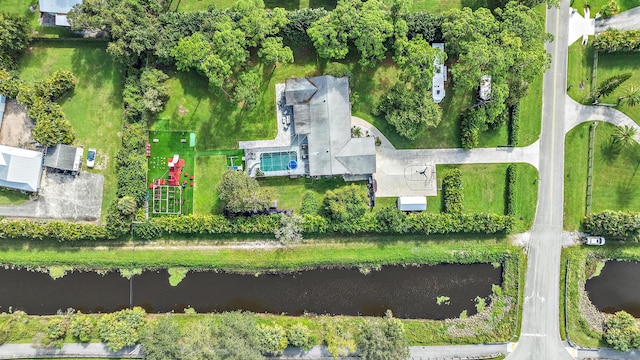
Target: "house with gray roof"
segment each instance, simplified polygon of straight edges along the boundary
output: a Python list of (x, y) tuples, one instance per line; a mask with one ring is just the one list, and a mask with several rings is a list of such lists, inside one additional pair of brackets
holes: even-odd
[(3, 187), (29, 192), (38, 192), (40, 185), (40, 181), (42, 173), (43, 159), (43, 153), (41, 152), (0, 145), (0, 186)]
[(342, 176), (347, 180), (364, 180), (376, 171), (376, 149), (374, 137), (351, 137), (351, 106), (349, 100), (349, 86), (347, 77), (337, 78), (330, 76), (320, 76), (310, 78), (292, 78), (286, 79), (284, 86), (277, 86), (277, 100), (279, 134), (275, 141), (240, 142), (240, 148), (245, 149), (246, 166), (251, 176), (311, 176), (315, 177), (328, 176)]
[(64, 26), (69, 27), (70, 25), (67, 19), (67, 15), (70, 10), (76, 5), (82, 3), (82, 0), (39, 0), (39, 5), (41, 16), (41, 18), (45, 16), (54, 17), (56, 27), (57, 26)]
[(83, 154), (83, 148), (75, 147), (62, 144), (58, 144), (58, 145), (47, 148), (44, 160), (44, 166), (56, 171), (70, 173), (74, 176), (78, 174), (81, 169)]

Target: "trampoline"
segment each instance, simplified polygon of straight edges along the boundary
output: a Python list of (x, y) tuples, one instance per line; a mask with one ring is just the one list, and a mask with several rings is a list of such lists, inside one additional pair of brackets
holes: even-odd
[(294, 150), (290, 152), (284, 152), (262, 153), (260, 155), (260, 169), (265, 172), (276, 171), (293, 170), (297, 168), (297, 154)]

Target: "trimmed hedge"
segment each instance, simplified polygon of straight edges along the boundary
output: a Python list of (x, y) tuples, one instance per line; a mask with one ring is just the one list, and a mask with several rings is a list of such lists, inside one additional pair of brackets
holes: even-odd
[(509, 132), (508, 137), (508, 144), (511, 146), (518, 146), (519, 130), (519, 103), (517, 103), (511, 107), (510, 112)]
[(596, 50), (610, 53), (613, 52), (635, 52), (640, 51), (640, 30), (635, 30), (623, 31), (612, 28), (598, 35), (597, 35), (593, 43), (593, 46)]
[(515, 216), (516, 209), (516, 200), (517, 194), (516, 190), (517, 182), (517, 175), (518, 169), (515, 164), (511, 164), (507, 167), (506, 174), (506, 184), (505, 193), (506, 191), (505, 199), (506, 203), (505, 210), (505, 214), (508, 216)]
[(458, 214), (462, 212), (463, 204), (463, 195), (462, 174), (459, 169), (453, 169), (447, 172), (442, 181), (442, 212), (449, 214)]
[(585, 217), (583, 224), (585, 231), (593, 235), (603, 236), (620, 239), (629, 240), (636, 242), (640, 241), (640, 212), (627, 212), (605, 211), (603, 212), (589, 215)]
[(0, 221), (0, 238), (7, 239), (47, 240), (54, 240), (59, 242), (89, 240), (91, 241), (105, 239), (109, 238), (107, 228), (100, 225), (76, 223), (57, 221), (48, 222), (28, 220), (8, 220), (4, 219)]

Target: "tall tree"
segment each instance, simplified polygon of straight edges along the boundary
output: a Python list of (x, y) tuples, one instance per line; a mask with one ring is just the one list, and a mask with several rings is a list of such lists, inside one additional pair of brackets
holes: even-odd
[(340, 0), (335, 9), (323, 18), (313, 23), (307, 31), (319, 55), (325, 58), (344, 59), (348, 53), (350, 45), (353, 44), (360, 54), (360, 64), (364, 66), (372, 66), (384, 57), (387, 51), (386, 42), (394, 33), (394, 27), (390, 14), (381, 0), (374, 0), (364, 1), (360, 0)]
[(278, 63), (285, 64), (292, 63), (294, 59), (292, 50), (290, 48), (283, 45), (283, 39), (279, 37), (270, 37), (265, 39), (260, 50), (258, 51), (258, 55), (263, 58), (266, 65), (273, 66), (273, 71)]
[(225, 171), (220, 181), (217, 186), (217, 191), (221, 200), (225, 202), (225, 209), (231, 212), (236, 212), (255, 211), (262, 210), (269, 207), (272, 202), (272, 197), (271, 192), (266, 189), (260, 187), (257, 181), (242, 171)]
[(358, 343), (358, 347), (363, 358), (367, 360), (400, 360), (407, 359), (410, 354), (407, 340), (402, 322), (392, 317), (391, 311), (388, 310), (384, 320), (382, 322), (370, 320), (366, 321), (362, 328)]
[(275, 8), (267, 11), (263, 0), (239, 0), (232, 7), (233, 12), (239, 15), (238, 26), (246, 36), (249, 46), (254, 47), (258, 46), (268, 37), (277, 34), (283, 26), (287, 24), (288, 20), (285, 9), (279, 8)]
[(431, 88), (434, 74), (434, 61), (437, 57), (440, 64), (444, 64), (446, 58), (446, 54), (438, 49), (434, 49), (428, 42), (424, 40), (420, 33), (410, 40), (404, 39), (399, 39), (396, 44), (396, 54), (394, 59), (402, 73), (402, 81), (412, 83), (417, 89), (427, 90)]
[(238, 76), (238, 80), (234, 91), (233, 100), (237, 103), (242, 103), (242, 108), (251, 109), (258, 103), (261, 94), (260, 90), (261, 78), (259, 72), (255, 69), (253, 70), (245, 71)]
[(633, 85), (625, 89), (624, 94), (618, 98), (618, 105), (624, 105), (630, 107), (634, 107), (640, 105), (640, 87)]
[(182, 337), (179, 327), (173, 320), (169, 314), (154, 321), (148, 326), (141, 331), (140, 341), (142, 345), (145, 359), (150, 360), (173, 360), (180, 359), (182, 354), (179, 342)]
[(431, 93), (422, 89), (412, 89), (406, 86), (402, 83), (396, 83), (389, 91), (379, 104), (379, 111), (384, 115), (387, 122), (394, 126), (399, 134), (409, 139), (415, 139), (425, 133), (426, 129), (435, 127), (440, 123), (442, 114), (441, 109), (438, 105), (434, 103), (431, 97)]
[(29, 23), (26, 18), (14, 14), (4, 13), (0, 12), (0, 69), (3, 68), (10, 69), (14, 67), (17, 57), (27, 46), (31, 39), (31, 31)]
[(622, 126), (617, 126), (612, 136), (613, 141), (617, 144), (622, 148), (631, 146), (636, 142), (635, 138), (637, 134), (637, 129), (634, 127), (626, 125)]

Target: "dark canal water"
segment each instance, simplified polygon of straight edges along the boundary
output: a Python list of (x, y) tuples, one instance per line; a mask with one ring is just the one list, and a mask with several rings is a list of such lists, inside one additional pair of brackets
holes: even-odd
[[(100, 275), (94, 272), (74, 272), (54, 281), (48, 274), (23, 270), (0, 270), (0, 311), (8, 311), (9, 306), (34, 314), (53, 314), (59, 309), (73, 308), (86, 313), (107, 312), (129, 307), (131, 297), (134, 305), (141, 306), (149, 312), (181, 312), (189, 305), (198, 312), (215, 312), (240, 309), (256, 312), (296, 315), (304, 313), (382, 316), (387, 309), (391, 309), (396, 317), (405, 318), (441, 319), (459, 316), (465, 308), (470, 316), (476, 312), (474, 298), (478, 296), (488, 298), (492, 284), (501, 284), (502, 269), (487, 264), (445, 265), (414, 267), (388, 266), (364, 276), (356, 269), (320, 269), (284, 274), (245, 275), (209, 272), (191, 272), (175, 287), (170, 286), (167, 271), (146, 271), (129, 281), (116, 272)], [(451, 298), (449, 305), (436, 305), (437, 296), (447, 296)]]
[(608, 313), (614, 313), (617, 311), (623, 310), (631, 314), (636, 318), (640, 317), (640, 262), (607, 261), (600, 275), (591, 279), (587, 280), (585, 287), (593, 304), (601, 311)]

